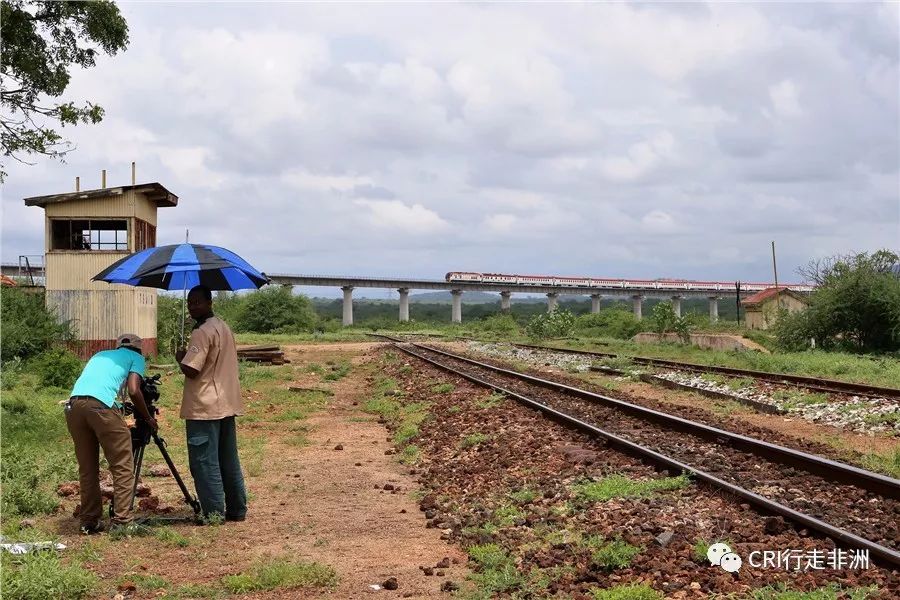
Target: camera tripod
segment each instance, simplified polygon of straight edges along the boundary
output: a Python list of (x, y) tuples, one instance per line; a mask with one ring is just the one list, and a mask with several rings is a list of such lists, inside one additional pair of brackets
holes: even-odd
[[(177, 483), (184, 497), (185, 502), (192, 507), (195, 517), (199, 517), (202, 511), (199, 501), (191, 495), (179, 473), (167, 450), (164, 439), (151, 429), (149, 425), (134, 408), (130, 403), (124, 403), (126, 414), (134, 414), (135, 424), (131, 431), (131, 436), (134, 470), (134, 484), (129, 508), (133, 509), (145, 451), (151, 440), (155, 443), (166, 463), (170, 472)], [(147, 378), (142, 378), (141, 391), (150, 416), (154, 417), (160, 412), (156, 404), (160, 396), (158, 389), (160, 374)], [(114, 515), (114, 505), (110, 504), (110, 516)]]
[(191, 506), (195, 514), (199, 516), (201, 512), (200, 502), (191, 495), (166, 449), (165, 442), (156, 432), (152, 432), (145, 423), (150, 438), (140, 445), (134, 445), (135, 438), (133, 437), (134, 474), (135, 476), (130, 508), (133, 508), (137, 490), (145, 449), (151, 439), (154, 441), (165, 461), (172, 475), (179, 487), (184, 497), (186, 503)]

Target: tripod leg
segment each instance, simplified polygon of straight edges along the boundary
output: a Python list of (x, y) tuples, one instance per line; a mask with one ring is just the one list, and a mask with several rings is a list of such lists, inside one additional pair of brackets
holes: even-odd
[(130, 505), (130, 510), (133, 510), (135, 498), (141, 470), (145, 447), (147, 447), (142, 445), (134, 451), (134, 481)]
[(153, 433), (152, 436), (169, 469), (177, 483), (186, 501), (193, 509), (198, 516), (201, 512), (201, 508), (199, 503), (190, 493), (180, 475), (165, 447), (165, 442), (157, 433)]

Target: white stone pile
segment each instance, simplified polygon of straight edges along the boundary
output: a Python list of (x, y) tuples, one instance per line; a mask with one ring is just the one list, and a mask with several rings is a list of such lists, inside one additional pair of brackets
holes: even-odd
[(522, 361), (535, 366), (548, 366), (571, 372), (585, 372), (590, 369), (592, 362), (589, 357), (582, 355), (530, 349), (514, 346), (508, 344), (486, 343), (471, 341), (468, 345), (468, 350), (502, 359)]

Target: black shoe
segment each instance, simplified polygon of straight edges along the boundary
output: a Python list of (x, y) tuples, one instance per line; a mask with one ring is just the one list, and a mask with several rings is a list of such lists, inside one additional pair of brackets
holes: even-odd
[(83, 535), (94, 535), (103, 532), (105, 528), (102, 522), (98, 522), (91, 524), (83, 524), (80, 528), (80, 533)]
[(225, 520), (228, 521), (241, 522), (246, 520), (246, 515), (226, 515)]

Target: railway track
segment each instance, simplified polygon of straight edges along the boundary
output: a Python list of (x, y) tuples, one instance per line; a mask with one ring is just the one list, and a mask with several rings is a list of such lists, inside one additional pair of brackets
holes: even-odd
[(868, 397), (889, 398), (900, 398), (900, 389), (850, 382), (789, 374), (750, 370), (718, 366), (706, 365), (646, 357), (641, 357), (594, 351), (578, 350), (531, 344), (514, 343), (513, 346), (531, 349), (589, 356), (599, 358), (618, 358), (627, 359), (637, 364), (698, 373), (714, 373), (737, 377), (744, 377), (784, 385), (790, 385), (818, 392), (845, 394)]
[(771, 514), (776, 514), (831, 538), (845, 546), (868, 550), (875, 559), (900, 568), (900, 481), (848, 465), (709, 426), (560, 383), (520, 373), (423, 345), (380, 335), (400, 350), (447, 371), (510, 396), (558, 421), (605, 440), (608, 445), (666, 469), (688, 472), (697, 480), (726, 491)]

